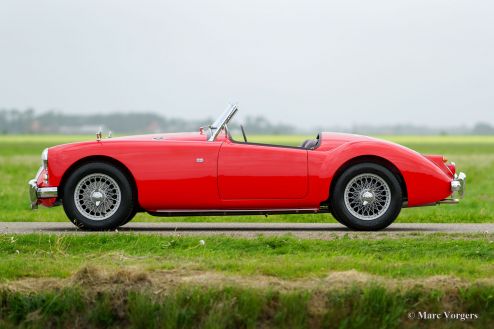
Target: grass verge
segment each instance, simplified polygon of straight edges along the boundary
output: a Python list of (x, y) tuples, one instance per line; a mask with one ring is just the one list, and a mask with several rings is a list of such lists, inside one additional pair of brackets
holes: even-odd
[[(289, 235), (248, 239), (217, 236), (194, 237), (104, 233), (87, 235), (68, 234), (64, 235), (31, 234), (25, 235), (0, 235), (0, 328), (121, 328), (399, 328), (491, 328), (494, 321), (494, 235), (419, 234), (388, 239), (368, 239), (357, 236), (334, 236), (328, 240), (301, 240)], [(440, 314), (441, 319), (425, 320), (423, 314)]]
[(55, 235), (39, 234), (17, 235), (0, 235), (0, 281), (11, 280), (26, 277), (68, 277), (84, 266), (93, 266), (103, 269), (136, 268), (149, 271), (160, 270), (209, 271), (248, 276), (259, 275), (286, 279), (315, 278), (326, 277), (331, 271), (347, 271), (353, 269), (360, 272), (392, 278), (415, 278), (442, 275), (449, 275), (465, 279), (491, 278), (494, 271), (494, 236), (490, 234), (465, 235), (421, 234), (389, 239), (365, 239), (356, 237), (334, 235), (332, 239), (326, 240), (298, 239), (289, 235), (269, 237), (262, 236), (252, 239), (218, 236), (192, 237), (106, 233), (94, 235)]
[[(182, 287), (158, 295), (148, 290), (139, 291), (123, 289), (95, 293), (75, 287), (54, 291), (37, 292), (29, 294), (6, 290), (0, 291), (0, 328), (66, 328), (70, 327), (87, 328), (108, 328), (115, 327), (142, 328), (370, 328), (491, 328), (494, 317), (494, 286), (474, 286), (454, 291), (427, 290), (416, 288), (408, 290), (390, 290), (378, 285), (352, 286), (346, 289), (323, 291), (296, 291), (284, 292), (272, 290), (245, 289), (232, 287), (216, 288), (194, 287)], [(438, 320), (422, 320), (420, 312), (441, 314), (443, 318)]]

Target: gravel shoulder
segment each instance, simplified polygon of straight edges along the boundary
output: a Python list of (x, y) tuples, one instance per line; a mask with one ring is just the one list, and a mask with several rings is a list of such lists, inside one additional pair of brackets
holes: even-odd
[[(155, 234), (166, 235), (225, 235), (243, 237), (255, 237), (259, 235), (270, 235), (291, 234), (297, 237), (323, 239), (349, 234), (365, 237), (384, 237), (392, 235), (401, 236), (415, 234), (439, 233), (494, 234), (494, 224), (460, 224), (456, 223), (446, 224), (400, 223), (394, 224), (384, 230), (377, 232), (360, 232), (352, 231), (342, 225), (330, 223), (326, 224), (314, 223), (241, 223), (237, 222), (219, 223), (146, 223), (138, 222), (128, 224), (118, 229), (119, 233)], [(23, 234), (36, 233), (59, 234), (98, 234), (98, 232), (88, 232), (80, 230), (70, 223), (56, 222), (0, 222), (0, 234)]]

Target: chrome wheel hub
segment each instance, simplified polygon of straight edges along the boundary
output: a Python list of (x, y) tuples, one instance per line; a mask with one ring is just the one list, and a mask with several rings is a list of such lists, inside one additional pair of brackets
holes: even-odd
[(77, 208), (80, 213), (87, 218), (93, 220), (105, 220), (112, 216), (119, 208), (121, 201), (121, 192), (119, 187), (115, 180), (109, 176), (104, 174), (96, 173), (83, 177), (77, 185), (74, 192), (74, 201)]
[(98, 206), (102, 203), (101, 202), (105, 200), (105, 197), (103, 193), (98, 191), (96, 191), (91, 194), (91, 201), (97, 206)]
[(365, 207), (368, 204), (372, 203), (374, 200), (374, 194), (370, 191), (364, 191), (361, 196), (362, 203)]
[(345, 206), (350, 213), (357, 218), (363, 220), (373, 220), (382, 216), (389, 208), (391, 200), (391, 192), (388, 185), (384, 179), (377, 175), (368, 173), (369, 174), (360, 174), (350, 180), (346, 186), (344, 193)]

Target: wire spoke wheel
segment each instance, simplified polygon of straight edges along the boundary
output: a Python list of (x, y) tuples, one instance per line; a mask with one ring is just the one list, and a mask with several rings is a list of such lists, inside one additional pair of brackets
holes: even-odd
[(352, 215), (361, 220), (374, 220), (382, 216), (389, 208), (391, 201), (391, 191), (389, 186), (383, 178), (375, 174), (369, 173), (365, 173), (356, 176), (349, 181), (346, 186), (344, 192), (344, 202), (347, 209)]
[(122, 197), (121, 191), (119, 186), (113, 178), (105, 174), (95, 173), (83, 177), (78, 183), (74, 191), (74, 202), (79, 212), (86, 218), (97, 221), (105, 220), (111, 217), (118, 209), (121, 203)]

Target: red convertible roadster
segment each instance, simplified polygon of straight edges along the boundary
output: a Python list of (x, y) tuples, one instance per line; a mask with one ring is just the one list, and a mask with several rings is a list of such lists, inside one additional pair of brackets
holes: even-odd
[(438, 155), (423, 155), (400, 145), (370, 137), (337, 133), (321, 133), (314, 139), (306, 140), (298, 147), (255, 143), (249, 142), (242, 126), (243, 141), (234, 140), (228, 129), (228, 124), (238, 110), (233, 104), (211, 125), (196, 132), (147, 135), (102, 139), (100, 133), (94, 141), (60, 145), (44, 150), (42, 154), (42, 165), (35, 178), (29, 182), (32, 209), (40, 204), (49, 207), (62, 204), (69, 219), (81, 229), (98, 230), (114, 229), (129, 222), (137, 212), (144, 211), (157, 216), (225, 215), (294, 213), (330, 213), (341, 223), (355, 230), (377, 230), (385, 228), (395, 220), (402, 208), (459, 202), (465, 188), (465, 174), (456, 172), (455, 164)]

